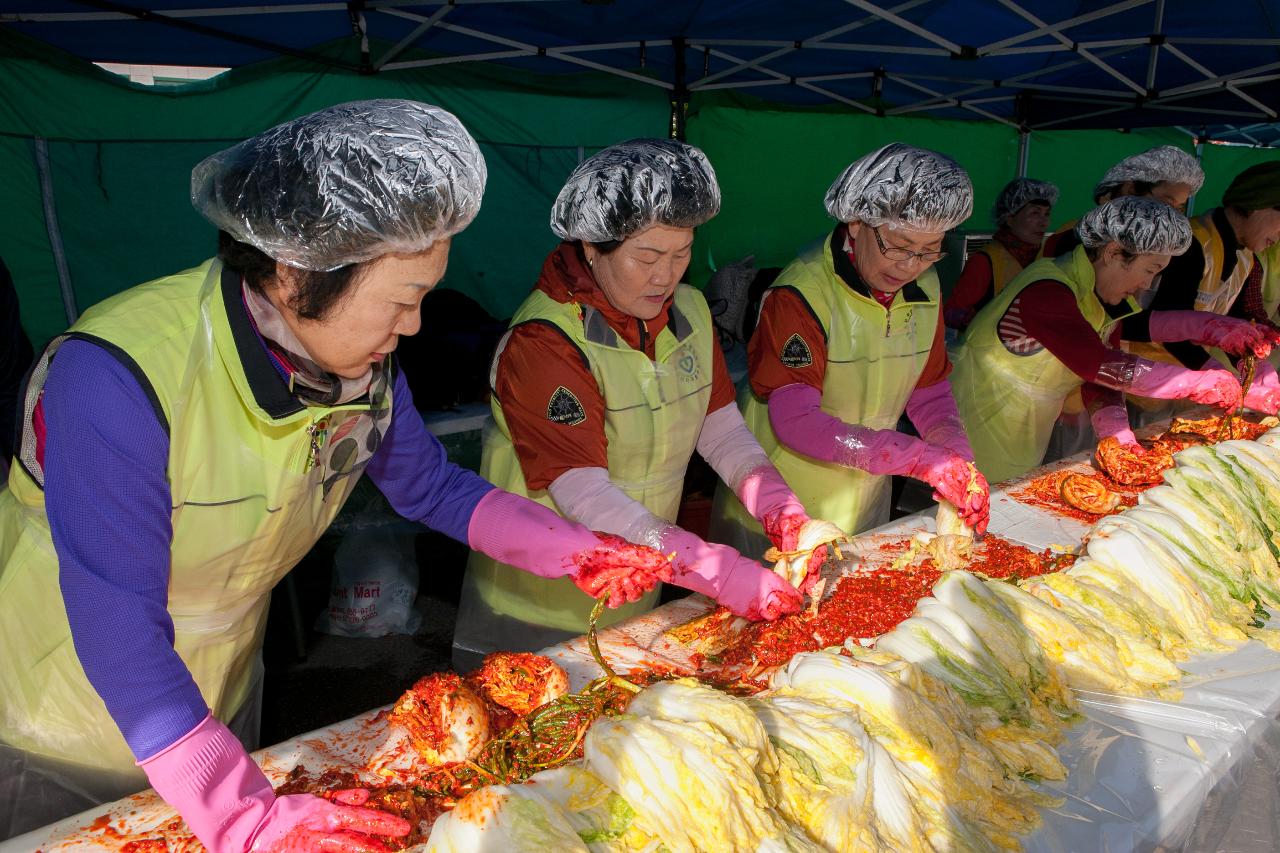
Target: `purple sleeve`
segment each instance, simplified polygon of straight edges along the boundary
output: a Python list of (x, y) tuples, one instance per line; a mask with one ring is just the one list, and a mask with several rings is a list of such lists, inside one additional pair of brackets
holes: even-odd
[(208, 707), (185, 664), (173, 648), (174, 628), (167, 610), (171, 536), (167, 432), (132, 372), (102, 347), (74, 339), (63, 344), (52, 363), (42, 399), (47, 432), (44, 458), (46, 507), (59, 564), (60, 585), (75, 648), (86, 675), (138, 760), (146, 759), (192, 730), (208, 713)]
[(437, 438), (428, 431), (413, 404), (412, 396), (402, 371), (398, 370), (394, 381), (392, 419), (381, 444), (369, 462), (367, 472), (395, 510), (408, 519), (419, 522), (468, 546), (468, 525), (477, 504), (494, 486), (474, 473), (448, 461), (446, 451)]

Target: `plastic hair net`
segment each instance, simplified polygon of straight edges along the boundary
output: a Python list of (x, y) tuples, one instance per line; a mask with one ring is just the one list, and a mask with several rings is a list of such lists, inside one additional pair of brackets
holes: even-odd
[(1145, 197), (1124, 196), (1090, 210), (1075, 227), (1083, 245), (1089, 248), (1101, 247), (1111, 242), (1117, 242), (1127, 251), (1134, 254), (1157, 254), (1180, 255), (1188, 248), (1192, 239), (1192, 232), (1188, 220), (1180, 212), (1165, 204)]
[(620, 241), (655, 224), (679, 228), (694, 228), (708, 221), (720, 210), (721, 196), (714, 170), (702, 150), (675, 140), (655, 139), (635, 139), (605, 148), (583, 162), (571, 173), (552, 207), (550, 229), (562, 239), (596, 243)]
[(1198, 192), (1204, 182), (1204, 172), (1194, 156), (1176, 147), (1165, 145), (1126, 158), (1110, 168), (1093, 190), (1095, 201), (1128, 181), (1156, 184), (1164, 182), (1189, 184), (1192, 193)]
[(1016, 213), (1027, 204), (1036, 201), (1044, 202), (1051, 207), (1056, 204), (1059, 194), (1058, 188), (1050, 182), (1023, 177), (1018, 177), (1006, 184), (997, 197), (993, 209), (993, 220), (998, 225), (1003, 224), (1008, 217)]
[(455, 116), (440, 108), (410, 100), (378, 99), (336, 105), (280, 125), (205, 159), (192, 170), (192, 205), (214, 225), (278, 261), (303, 269), (327, 271), (392, 252), (415, 253), (463, 230), (478, 213), (487, 178), (486, 164), (476, 142)]
[(941, 232), (956, 227), (972, 213), (973, 190), (969, 177), (960, 165), (945, 155), (899, 143), (892, 143), (857, 160), (844, 171), (826, 193), (825, 203), (828, 214), (842, 222), (861, 222), (873, 227), (884, 225), (899, 226), (922, 232)]

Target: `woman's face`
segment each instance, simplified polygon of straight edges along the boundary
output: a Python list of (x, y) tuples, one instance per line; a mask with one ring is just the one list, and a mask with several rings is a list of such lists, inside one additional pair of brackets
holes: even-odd
[(654, 225), (627, 238), (613, 252), (602, 253), (589, 243), (584, 244), (584, 252), (595, 280), (611, 305), (625, 314), (646, 321), (657, 317), (686, 271), (690, 260), (694, 229)]
[[(1145, 196), (1161, 202), (1181, 212), (1185, 212), (1187, 203), (1192, 192), (1192, 187), (1186, 183), (1164, 181), (1157, 183)], [(1103, 198), (1104, 203), (1119, 197), (1139, 195), (1133, 182), (1129, 181), (1122, 184), (1112, 193)]]
[(1103, 248), (1097, 259), (1093, 263), (1095, 270), (1095, 291), (1102, 302), (1108, 305), (1118, 305), (1128, 298), (1148, 289), (1171, 260), (1168, 254), (1144, 254), (1128, 257), (1118, 243), (1112, 242)]
[[(895, 293), (930, 268), (938, 259), (926, 260), (913, 255), (939, 253), (945, 232), (923, 232), (900, 227), (884, 226), (873, 228), (858, 221), (847, 226), (853, 239), (857, 273), (867, 285), (880, 292)], [(913, 257), (902, 260), (887, 256), (885, 252), (894, 255), (911, 252)]]
[(1280, 240), (1280, 210), (1273, 207), (1250, 211), (1241, 219), (1236, 221), (1235, 228), (1238, 241), (1253, 252), (1263, 252)]
[(1017, 211), (1006, 219), (1005, 225), (1015, 237), (1024, 242), (1038, 244), (1043, 241), (1044, 236), (1048, 229), (1051, 209), (1050, 205), (1042, 201), (1033, 201), (1024, 205)]
[(344, 378), (359, 378), (375, 363), (379, 363), (396, 348), (400, 335), (414, 335), (420, 328), (420, 308), (423, 298), (442, 278), (446, 270), (450, 240), (441, 240), (427, 250), (416, 254), (387, 254), (367, 263), (356, 274), (347, 291), (320, 321), (301, 318), (288, 305), (296, 283), (294, 271), (286, 265), (277, 264), (277, 285), (268, 289), (268, 295), (313, 360), (325, 370)]

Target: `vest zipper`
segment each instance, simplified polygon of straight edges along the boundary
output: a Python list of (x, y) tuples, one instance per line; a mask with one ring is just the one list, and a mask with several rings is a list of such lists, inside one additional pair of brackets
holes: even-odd
[(648, 338), (647, 327), (644, 321), (638, 318), (636, 322), (637, 322), (639, 333), (640, 350), (642, 354), (647, 354), (647, 340)]
[(308, 472), (318, 464), (320, 453), (326, 441), (329, 419), (326, 415), (309, 425), (306, 431), (309, 436), (309, 448), (303, 472)]

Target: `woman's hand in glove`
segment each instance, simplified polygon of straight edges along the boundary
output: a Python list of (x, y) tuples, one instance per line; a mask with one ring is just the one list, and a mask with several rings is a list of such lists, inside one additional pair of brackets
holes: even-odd
[(989, 520), (990, 487), (985, 478), (973, 465), (957, 454), (943, 448), (930, 446), (921, 456), (909, 475), (928, 483), (934, 488), (933, 499), (949, 501), (956, 507), (964, 523), (980, 535), (985, 533)]
[(571, 574), (572, 582), (593, 598), (607, 596), (606, 605), (612, 609), (637, 600), (662, 582), (671, 582), (673, 574), (671, 564), (665, 555), (651, 547), (632, 543), (616, 535), (596, 533), (600, 541), (596, 547), (574, 553), (570, 559), (578, 569)]

